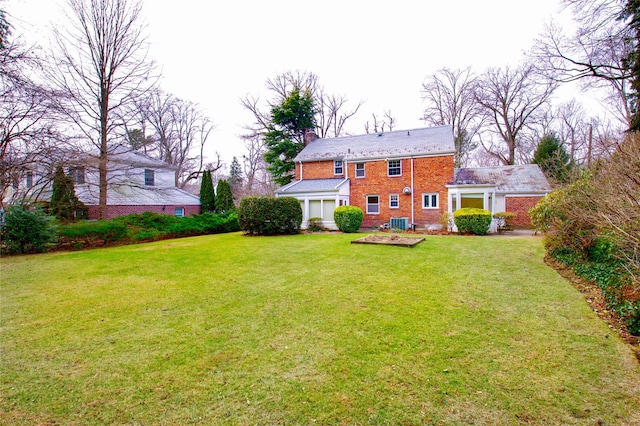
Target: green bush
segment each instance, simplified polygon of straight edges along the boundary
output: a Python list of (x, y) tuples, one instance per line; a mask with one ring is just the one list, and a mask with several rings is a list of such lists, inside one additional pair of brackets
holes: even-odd
[(53, 223), (54, 217), (46, 215), (39, 209), (35, 209), (31, 210), (21, 204), (8, 207), (5, 217), (5, 224), (1, 229), (0, 233), (1, 247), (3, 252), (11, 254), (18, 254), (42, 252), (46, 250), (48, 244), (54, 241), (56, 237), (56, 229)]
[(71, 245), (75, 247), (89, 247), (101, 244), (104, 245), (108, 243), (119, 242), (129, 236), (129, 229), (126, 224), (113, 220), (104, 220), (102, 221), (84, 221), (62, 225), (59, 229), (60, 242), (62, 246)]
[(344, 205), (335, 209), (334, 214), (334, 220), (339, 230), (346, 233), (353, 233), (359, 230), (363, 222), (364, 214), (362, 210), (356, 206)]
[(611, 255), (616, 250), (608, 239), (598, 238), (594, 244), (585, 250), (587, 255), (567, 247), (556, 248), (549, 251), (550, 256), (568, 266), (580, 277), (597, 285), (601, 290), (605, 300), (607, 308), (617, 313), (620, 318), (627, 324), (629, 332), (634, 335), (640, 335), (640, 300), (630, 297), (633, 292), (633, 278), (625, 268), (623, 262)]
[(454, 212), (454, 220), (459, 233), (469, 233), (477, 235), (484, 235), (488, 232), (492, 219), (491, 212), (487, 210), (475, 208), (462, 208)]
[(497, 227), (499, 231), (509, 230), (513, 230), (514, 226), (513, 225), (513, 221), (516, 215), (512, 212), (498, 212), (493, 214), (493, 217), (496, 223)]
[(61, 243), (63, 247), (83, 248), (95, 246), (100, 244), (130, 242), (150, 241), (171, 238), (175, 238), (239, 231), (237, 215), (235, 212), (224, 214), (205, 213), (184, 218), (149, 212), (134, 214), (118, 217), (113, 219), (94, 222), (85, 221), (61, 226), (60, 231)]
[(321, 217), (311, 217), (313, 218), (309, 218), (308, 222), (307, 229), (312, 232), (319, 232), (324, 230), (322, 223), (323, 221)]
[(299, 232), (302, 221), (302, 210), (300, 206), (300, 202), (295, 198), (291, 197), (281, 197), (277, 198), (269, 197), (244, 197), (241, 202), (238, 211), (238, 220), (239, 228), (244, 232), (250, 234), (275, 235), (280, 234), (295, 234)]

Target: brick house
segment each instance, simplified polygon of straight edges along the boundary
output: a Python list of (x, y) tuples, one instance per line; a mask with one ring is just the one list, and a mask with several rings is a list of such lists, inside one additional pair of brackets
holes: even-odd
[[(164, 162), (151, 158), (141, 153), (118, 146), (109, 156), (108, 167), (108, 181), (106, 219), (134, 213), (153, 212), (181, 216), (200, 214), (200, 201), (198, 197), (176, 186), (176, 168)], [(88, 219), (95, 219), (99, 218), (99, 189), (98, 160), (95, 155), (82, 155), (84, 156), (66, 162), (65, 171), (74, 181), (76, 195), (88, 208)], [(12, 194), (7, 194), (13, 199), (25, 197), (34, 201), (48, 202), (51, 196), (51, 181), (49, 176), (53, 173), (47, 168), (40, 171), (36, 168), (25, 172), (24, 180), (16, 184)]]
[(354, 205), (360, 207), (364, 213), (363, 227), (393, 226), (403, 228), (434, 229), (439, 226), (444, 213), (451, 213), (459, 208), (468, 206), (481, 207), (494, 212), (506, 210), (516, 212), (520, 226), (528, 225), (526, 210), (552, 189), (537, 165), (513, 166), (485, 169), (454, 169), (454, 144), (451, 126), (437, 127), (378, 133), (347, 137), (319, 139), (311, 131), (305, 135), (305, 147), (294, 159), (296, 165), (294, 181), (276, 190), (276, 196), (291, 196), (300, 200), (303, 212), (303, 228), (310, 218), (322, 218), (324, 227), (336, 229), (332, 213), (338, 205)]

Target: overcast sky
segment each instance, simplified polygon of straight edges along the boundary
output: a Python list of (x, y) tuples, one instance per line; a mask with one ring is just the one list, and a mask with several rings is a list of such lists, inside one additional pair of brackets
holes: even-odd
[[(197, 102), (216, 125), (209, 142), (209, 152), (219, 151), (228, 165), (233, 156), (241, 157), (245, 150), (239, 136), (242, 126), (251, 123), (251, 116), (241, 107), (239, 99), (249, 94), (265, 98), (265, 80), (287, 71), (308, 71), (316, 74), (327, 93), (345, 96), (354, 107), (360, 99), (365, 102), (358, 115), (351, 119), (347, 129), (352, 134), (364, 133), (364, 124), (375, 113), (380, 116), (389, 109), (396, 120), (396, 130), (410, 129), (424, 126), (420, 119), (424, 107), (420, 91), (425, 78), (442, 67), (459, 68), (470, 66), (479, 73), (487, 67), (517, 64), (547, 22), (560, 14), (559, 0), (523, 1), (519, 0), (395, 1), (326, 0), (322, 2), (287, 0), (264, 1), (256, 0), (215, 1), (199, 0), (143, 0), (143, 12), (147, 25), (151, 56), (162, 69), (161, 88), (182, 98)], [(60, 25), (65, 21), (57, 11), (62, 0), (0, 0), (0, 4), (10, 13), (11, 22), (28, 40), (47, 38), (47, 24)]]

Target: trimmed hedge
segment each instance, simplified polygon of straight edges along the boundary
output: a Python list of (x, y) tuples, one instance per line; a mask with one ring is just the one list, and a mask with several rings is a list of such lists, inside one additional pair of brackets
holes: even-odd
[(295, 197), (245, 197), (242, 200), (238, 209), (238, 219), (240, 230), (248, 234), (274, 235), (283, 234), (295, 234), (299, 233), (303, 215), (300, 203)]
[(344, 205), (336, 208), (334, 212), (334, 220), (339, 230), (346, 233), (353, 233), (357, 232), (362, 224), (364, 216), (363, 210), (355, 206), (348, 205)]
[(459, 233), (469, 233), (477, 235), (485, 235), (488, 231), (492, 220), (492, 216), (490, 211), (484, 209), (472, 208), (462, 208), (454, 212), (454, 220)]
[(134, 214), (118, 217), (110, 220), (94, 221), (85, 221), (64, 225), (59, 228), (60, 248), (70, 247), (76, 249), (85, 248), (116, 243), (134, 243), (146, 241), (221, 233), (239, 231), (237, 216), (235, 212), (224, 214), (205, 213), (188, 217), (181, 218), (169, 215), (146, 212), (141, 214)]

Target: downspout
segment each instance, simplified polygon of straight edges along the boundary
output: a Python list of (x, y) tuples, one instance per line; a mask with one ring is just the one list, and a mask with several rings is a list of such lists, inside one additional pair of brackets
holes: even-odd
[(414, 211), (415, 198), (414, 189), (414, 157), (411, 157), (411, 224), (413, 225), (415, 224)]
[(298, 180), (302, 180), (303, 178), (303, 162), (301, 161), (299, 162), (300, 168), (300, 179)]

